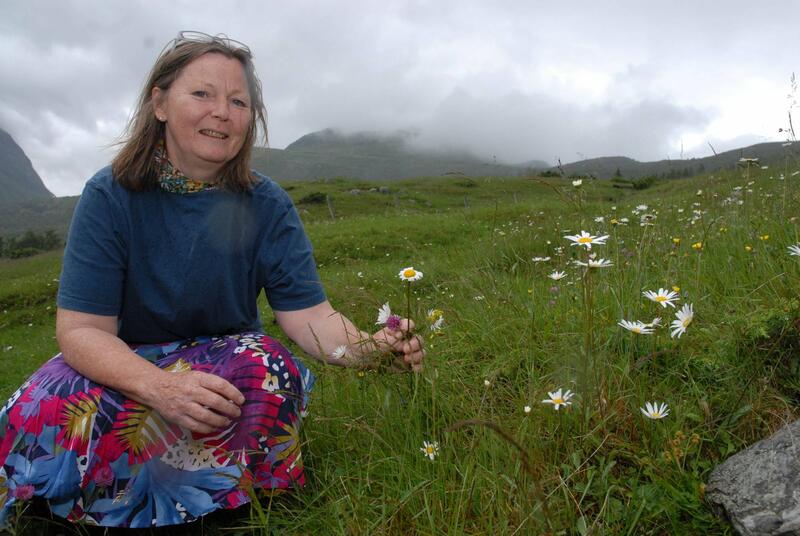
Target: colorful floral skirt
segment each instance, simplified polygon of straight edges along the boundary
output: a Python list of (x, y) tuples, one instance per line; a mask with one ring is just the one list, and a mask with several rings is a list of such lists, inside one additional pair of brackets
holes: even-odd
[(197, 370), (219, 375), (237, 387), (247, 398), (240, 415), (227, 429), (208, 434), (195, 434), (163, 419), (158, 413), (107, 387), (94, 383), (70, 368), (59, 354), (40, 368), (12, 397), (0, 411), (0, 529), (8, 525), (19, 504), (36, 496), (46, 500), (54, 514), (70, 520), (115, 527), (147, 527), (185, 523), (218, 509), (230, 509), (246, 504), (257, 490), (288, 489), (305, 484), (299, 442), (300, 421), (314, 377), (293, 355), (275, 340), (259, 332), (217, 337), (202, 337), (173, 343), (132, 346), (133, 352), (173, 373)]

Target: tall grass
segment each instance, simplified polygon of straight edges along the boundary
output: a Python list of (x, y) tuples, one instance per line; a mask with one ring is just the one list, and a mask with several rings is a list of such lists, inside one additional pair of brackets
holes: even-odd
[[(331, 302), (363, 327), (373, 326), (378, 307), (388, 300), (396, 311), (406, 310), (406, 289), (396, 276), (401, 267), (412, 265), (426, 274), (411, 287), (411, 311), (427, 341), (426, 370), (409, 381), (403, 376), (337, 369), (305, 360), (318, 376), (303, 434), (308, 483), (304, 490), (263, 500), (239, 521), (234, 534), (730, 534), (730, 527), (713, 515), (703, 500), (704, 481), (715, 464), (793, 419), (800, 391), (800, 365), (796, 361), (800, 320), (800, 258), (788, 256), (786, 246), (800, 242), (796, 214), (800, 214), (799, 176), (781, 177), (769, 170), (751, 169), (669, 182), (638, 192), (614, 190), (609, 183), (584, 182), (579, 205), (569, 202), (573, 185), (557, 179), (548, 185), (524, 179), (481, 179), (466, 187), (448, 179), (391, 183), (392, 193), (349, 194), (355, 182), (293, 183), (295, 200), (317, 190), (329, 196), (336, 209), (332, 220), (326, 206), (300, 206)], [(58, 271), (58, 258), (48, 256), (0, 264), (0, 298), (3, 308), (0, 355), (9, 366), (1, 388), (4, 397), (55, 350), (52, 338), (52, 278)], [(668, 326), (675, 313), (643, 298), (643, 290), (680, 286), (680, 304), (693, 303), (696, 317), (682, 338), (672, 338), (664, 326), (653, 337), (631, 333), (616, 325), (621, 318), (649, 321), (658, 314)], [(611, 235), (606, 245), (591, 249), (615, 265), (592, 274), (590, 301), (574, 261), (586, 255), (563, 237), (581, 231)], [(572, 405), (556, 410), (540, 401), (558, 387), (577, 391)], [(653, 399), (669, 404), (670, 416), (658, 421), (647, 420), (638, 409)], [(444, 310), (445, 327), (441, 335), (425, 332), (425, 312), (432, 307)], [(432, 462), (419, 451), (425, 441), (438, 441), (440, 452)], [(646, 203), (653, 225), (641, 226), (634, 207)], [(276, 332), (265, 302), (261, 301), (266, 331)], [(554, 270), (566, 270), (569, 276), (555, 283), (546, 276)], [(209, 533), (226, 533), (222, 524), (203, 527)], [(591, 369), (580, 382), (588, 356)]]

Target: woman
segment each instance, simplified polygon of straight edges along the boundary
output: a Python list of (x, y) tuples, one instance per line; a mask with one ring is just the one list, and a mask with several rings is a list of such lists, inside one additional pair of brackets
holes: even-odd
[(35, 496), (44, 498), (57, 516), (108, 526), (143, 527), (188, 522), (216, 509), (237, 507), (247, 502), (253, 489), (284, 489), (304, 484), (298, 437), (300, 418), (314, 376), (278, 342), (262, 332), (256, 299), (262, 288), (284, 333), (310, 355), (336, 365), (368, 366), (373, 354), (395, 355), (402, 366), (419, 371), (424, 355), (419, 338), (409, 335), (414, 324), (404, 319), (396, 330), (385, 328), (370, 337), (331, 307), (319, 282), (310, 245), (290, 199), (277, 184), (247, 168), (259, 124), (267, 133), (261, 91), (248, 47), (226, 38), (182, 33), (160, 55), (144, 87), (119, 155), (87, 183), (74, 214), (66, 247), (58, 297), (56, 333), (61, 353), (36, 372), (0, 411), (0, 528), (19, 504)]

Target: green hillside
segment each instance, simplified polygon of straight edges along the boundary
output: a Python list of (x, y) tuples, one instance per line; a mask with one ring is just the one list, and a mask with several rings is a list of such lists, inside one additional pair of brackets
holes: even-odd
[[(413, 147), (411, 135), (401, 133), (388, 134), (374, 133), (359, 133), (346, 135), (329, 129), (305, 135), (284, 149), (255, 149), (252, 160), (253, 168), (278, 180), (302, 180), (343, 177), (367, 180), (392, 180), (416, 177), (451, 175), (484, 176), (514, 176), (523, 174), (524, 168), (490, 162), (467, 153), (426, 151)], [(545, 162), (538, 162), (542, 166), (547, 166)]]
[[(427, 367), (421, 375), (392, 375), (327, 367), (303, 358), (319, 377), (303, 429), (303, 456), (309, 482), (303, 491), (268, 499), (238, 517), (212, 516), (202, 526), (206, 534), (543, 534), (728, 535), (732, 529), (704, 503), (704, 484), (713, 466), (797, 417), (800, 398), (797, 351), (800, 346), (800, 259), (787, 248), (800, 243), (800, 171), (755, 168), (657, 182), (647, 190), (615, 189), (610, 181), (586, 181), (577, 189), (566, 179), (482, 178), (449, 177), (384, 182), (344, 180), (285, 182), (304, 219), (331, 302), (365, 328), (373, 328), (378, 307), (388, 301), (395, 312), (406, 315), (406, 290), (396, 273), (410, 264), (425, 274), (411, 289), (411, 314), (428, 343)], [(6, 396), (55, 351), (53, 301), (60, 256), (55, 253), (16, 261), (0, 261), (0, 354), (7, 369), (0, 382), (0, 396)], [(588, 270), (573, 263), (590, 261), (589, 251), (565, 238), (584, 231), (609, 237), (590, 250), (613, 266)], [(645, 299), (643, 291), (676, 288), (676, 309)], [(671, 335), (677, 309), (691, 304), (695, 315), (680, 337)], [(652, 401), (668, 404), (669, 413), (664, 419), (645, 418), (640, 408)], [(430, 332), (426, 316), (429, 309), (441, 309), (445, 318), (442, 332)], [(575, 393), (558, 412), (551, 403), (558, 388)], [(266, 331), (280, 335), (264, 300), (260, 303)], [(23, 516), (24, 534), (38, 534), (43, 524)], [(620, 327), (621, 320), (643, 322), (640, 335)], [(433, 440), (439, 445), (431, 460), (419, 449)], [(558, 281), (548, 276), (555, 270), (566, 272)]]
[[(609, 179), (619, 173), (626, 178), (637, 178), (649, 176), (664, 178), (675, 178), (686, 177), (723, 170), (734, 170), (739, 164), (741, 158), (757, 158), (760, 165), (776, 167), (780, 170), (787, 166), (796, 167), (800, 162), (800, 144), (795, 143), (790, 145), (780, 142), (771, 142), (753, 145), (700, 158), (640, 162), (626, 157), (605, 157), (588, 159), (563, 165), (561, 169), (566, 175), (586, 175), (601, 179)], [(548, 170), (555, 173), (560, 171), (556, 166)]]

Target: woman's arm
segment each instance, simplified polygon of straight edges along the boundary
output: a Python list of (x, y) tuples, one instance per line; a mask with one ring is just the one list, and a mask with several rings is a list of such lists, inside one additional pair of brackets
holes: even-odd
[(230, 419), (240, 416), (239, 406), (244, 402), (244, 397), (234, 386), (219, 376), (197, 371), (174, 373), (165, 371), (131, 351), (125, 342), (117, 337), (117, 317), (97, 315), (59, 308), (56, 317), (56, 337), (66, 363), (81, 374), (93, 381), (119, 391), (127, 397), (153, 408), (168, 420), (195, 432), (208, 433), (227, 425)]
[[(329, 302), (326, 301), (318, 305), (295, 311), (274, 311), (276, 320), (284, 332), (307, 353), (324, 362), (340, 366), (364, 366), (369, 364), (364, 361), (374, 352), (402, 354), (402, 363), (415, 371), (420, 371), (425, 354), (420, 336), (407, 337), (407, 333), (415, 327), (410, 320), (402, 320), (398, 330), (382, 329), (372, 335), (360, 330), (347, 318), (333, 308)], [(347, 352), (343, 358), (333, 358), (332, 354), (338, 346), (347, 346)]]

